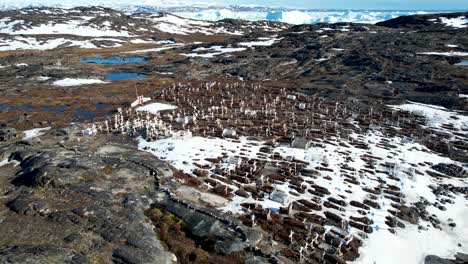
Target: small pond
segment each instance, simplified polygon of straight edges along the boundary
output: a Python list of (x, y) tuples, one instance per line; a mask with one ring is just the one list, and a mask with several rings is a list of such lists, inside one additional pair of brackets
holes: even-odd
[(146, 57), (140, 56), (128, 56), (130, 57), (115, 56), (110, 58), (106, 58), (99, 56), (92, 58), (84, 58), (80, 60), (81, 62), (97, 64), (108, 65), (118, 65), (129, 64), (144, 63), (147, 59)]
[(106, 74), (106, 79), (112, 81), (132, 80), (137, 79), (143, 79), (148, 77), (148, 75), (146, 74), (141, 73), (125, 72), (110, 72)]
[[(102, 113), (97, 113), (83, 109), (79, 108), (75, 110), (74, 113), (77, 118), (76, 118), (72, 121), (77, 122), (82, 122), (94, 119), (98, 117), (108, 116), (113, 114), (113, 111), (109, 111)], [(96, 107), (97, 111), (98, 110), (109, 107), (112, 105), (101, 104), (97, 104)]]
[(468, 60), (465, 60), (461, 62), (454, 65), (461, 66), (468, 66)]
[(59, 113), (64, 111), (70, 107), (67, 105), (53, 106), (55, 107), (50, 106), (34, 107), (35, 106), (26, 105), (14, 106), (7, 104), (0, 104), (0, 110), (7, 110), (11, 109), (25, 111), (39, 111), (52, 112)]

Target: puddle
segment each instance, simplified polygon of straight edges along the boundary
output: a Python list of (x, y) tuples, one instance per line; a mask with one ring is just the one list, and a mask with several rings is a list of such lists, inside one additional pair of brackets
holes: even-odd
[(75, 110), (75, 115), (79, 117), (80, 117), (78, 121), (82, 121), (89, 120), (93, 119), (97, 117), (96, 113), (91, 112), (86, 110), (80, 109), (79, 108)]
[(132, 80), (137, 79), (143, 79), (148, 77), (148, 75), (146, 74), (141, 73), (123, 72), (110, 72), (106, 75), (106, 79), (112, 81)]
[(106, 58), (99, 56), (92, 58), (86, 58), (80, 59), (81, 62), (88, 63), (96, 64), (109, 65), (114, 65), (133, 64), (142, 63), (146, 62), (147, 58), (142, 56), (128, 56), (130, 57), (115, 56), (110, 58)]
[(0, 104), (0, 110), (7, 110), (13, 108), (11, 106), (4, 104)]
[(34, 111), (38, 108), (26, 105), (22, 106), (18, 106), (15, 108), (23, 111)]
[[(27, 112), (40, 111), (52, 113), (59, 114), (70, 108), (70, 105), (49, 106), (35, 107), (28, 105), (15, 106), (7, 104), (0, 104), (0, 110), (18, 110)], [(107, 116), (112, 114), (112, 105), (107, 104), (103, 103), (98, 103), (94, 105), (96, 110), (104, 110), (110, 108), (107, 112), (103, 113), (94, 113), (94, 112), (78, 108), (73, 112), (76, 118), (72, 121), (81, 122), (86, 121), (94, 119), (98, 117)]]
[(6, 104), (0, 104), (0, 110), (9, 110), (11, 109), (25, 111), (41, 111), (59, 113), (64, 111), (70, 107), (67, 105), (54, 106), (54, 107), (51, 106), (35, 107), (28, 105), (14, 106)]
[(458, 66), (468, 66), (468, 60), (465, 60), (463, 61), (454, 65)]
[[(114, 113), (111, 111), (104, 113), (96, 113), (86, 110), (78, 108), (79, 109), (76, 109), (74, 113), (78, 118), (77, 118), (72, 121), (77, 122), (82, 122), (94, 119), (98, 117), (108, 116)], [(107, 107), (111, 105), (100, 104), (96, 104), (96, 109), (98, 109), (98, 105), (104, 105)]]
[(49, 106), (41, 107), (41, 110), (48, 112), (58, 112), (56, 113), (62, 112), (69, 108), (69, 106), (67, 105), (60, 105), (62, 106), (52, 107)]
[(95, 105), (96, 109), (97, 110), (101, 110), (109, 107), (112, 105), (101, 103), (99, 103)]

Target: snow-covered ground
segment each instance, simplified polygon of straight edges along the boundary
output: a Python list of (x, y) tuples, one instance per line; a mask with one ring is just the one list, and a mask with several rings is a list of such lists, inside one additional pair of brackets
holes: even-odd
[(156, 103), (153, 103), (149, 104), (136, 108), (137, 111), (146, 112), (156, 115), (158, 112), (166, 110), (172, 110), (177, 109), (177, 106), (169, 105), (170, 104)]
[[(159, 158), (168, 161), (176, 168), (190, 174), (196, 167), (195, 163), (201, 165), (210, 164), (206, 159), (215, 159), (224, 155), (222, 154), (228, 152), (232, 156), (238, 155), (243, 156), (240, 152), (247, 152), (244, 157), (249, 158), (254, 158), (261, 145), (259, 142), (252, 141), (242, 138), (237, 141), (225, 139), (215, 138), (192, 137), (191, 134), (184, 134), (180, 135), (175, 135), (170, 138), (159, 140), (155, 142), (148, 142), (142, 139), (139, 142), (139, 148), (142, 149), (148, 147), (150, 152)], [(227, 163), (226, 166), (235, 165), (236, 163), (233, 164)], [(248, 149), (243, 151), (240, 149)]]
[(40, 50), (47, 50), (54, 49), (60, 46), (74, 47), (85, 48), (98, 48), (90, 41), (81, 41), (62, 38), (53, 39), (49, 39), (44, 41), (39, 40), (33, 37), (14, 37), (13, 39), (7, 38), (2, 38), (1, 40), (0, 51), (17, 50), (27, 50), (31, 49)]
[(278, 39), (273, 37), (271, 38), (260, 38), (256, 41), (246, 42), (237, 43), (239, 44), (237, 45), (250, 47), (259, 46), (271, 46), (281, 39)]
[(468, 18), (464, 16), (462, 16), (455, 18), (451, 18), (441, 17), (440, 20), (442, 24), (444, 24), (449, 27), (458, 28), (466, 28), (468, 23)]
[[(357, 208), (349, 205), (349, 201), (362, 201), (371, 197), (363, 188), (375, 188), (381, 186), (381, 180), (390, 185), (397, 186), (402, 192), (401, 200), (408, 204), (416, 202), (423, 198), (433, 202), (437, 198), (432, 192), (430, 186), (440, 184), (439, 180), (424, 173), (431, 168), (427, 163), (458, 163), (434, 153), (423, 146), (401, 138), (388, 138), (377, 133), (370, 133), (365, 135), (354, 134), (348, 140), (324, 143), (322, 147), (312, 147), (308, 149), (297, 149), (289, 147), (276, 147), (272, 153), (278, 153), (286, 160), (300, 160), (308, 163), (307, 169), (313, 169), (325, 162), (332, 171), (320, 171), (320, 177), (313, 179), (306, 176), (301, 176), (308, 187), (309, 181), (326, 188), (332, 193), (329, 197), (347, 197), (344, 211), (331, 210), (347, 219), (352, 216), (358, 216)], [(387, 211), (393, 201), (385, 197), (382, 192), (375, 201), (379, 204), (380, 209), (371, 208), (370, 215), (374, 232), (364, 239), (364, 245), (360, 250), (361, 257), (354, 263), (370, 264), (375, 263), (422, 263), (426, 255), (433, 254), (443, 257), (451, 257), (457, 252), (468, 250), (468, 228), (465, 219), (468, 214), (468, 201), (461, 195), (456, 196), (453, 204), (445, 204), (447, 211), (442, 211), (430, 205), (427, 210), (437, 216), (441, 223), (441, 230), (432, 227), (430, 223), (420, 222), (425, 230), (419, 230), (418, 226), (405, 222), (406, 228), (396, 228), (396, 234), (390, 232), (385, 222), (387, 217), (393, 216)], [(243, 159), (258, 159), (257, 154), (264, 143), (243, 138), (237, 140), (214, 138), (193, 137), (189, 134), (184, 136), (175, 136), (153, 142), (148, 142), (140, 138), (139, 147), (170, 163), (174, 167), (189, 174), (202, 166), (213, 166), (212, 162), (207, 160), (221, 158), (221, 168), (234, 168)], [(366, 168), (365, 156), (370, 156), (381, 161), (376, 165), (380, 172), (374, 174), (356, 173), (359, 183), (355, 185), (346, 182), (340, 172), (343, 163), (358, 171)], [(263, 201), (235, 196), (232, 201), (218, 209), (238, 214), (242, 212), (241, 203), (258, 203), (265, 208), (277, 209), (284, 205), (265, 197)], [(468, 180), (448, 178), (443, 180), (443, 184), (452, 184), (456, 186), (467, 186)], [(288, 195), (289, 202), (301, 199), (311, 200), (314, 196), (307, 192), (299, 195)], [(273, 185), (276, 190), (289, 194), (291, 190), (287, 182)], [(351, 145), (349, 140), (357, 140), (365, 142), (370, 149), (357, 148)], [(362, 231), (352, 228), (348, 232), (359, 237)], [(384, 148), (381, 142), (388, 142), (397, 148)], [(389, 174), (382, 172), (390, 170), (383, 164), (394, 164)], [(447, 224), (455, 222), (457, 227), (451, 227)], [(338, 142), (344, 142), (349, 146), (339, 145)], [(423, 173), (414, 173), (415, 168)], [(227, 185), (235, 190), (237, 186)], [(324, 212), (314, 212), (320, 215)], [(461, 247), (456, 246), (460, 243)]]
[(97, 79), (80, 79), (67, 78), (53, 82), (53, 85), (65, 87), (74, 86), (86, 85), (95, 84), (102, 84), (107, 83), (107, 82)]
[(468, 116), (463, 114), (451, 111), (443, 107), (413, 102), (411, 102), (404, 104), (391, 106), (391, 108), (399, 110), (407, 111), (412, 113), (418, 115), (425, 117), (427, 121), (427, 126), (435, 128), (441, 128), (442, 125), (453, 125), (454, 128), (464, 130), (468, 129)]
[(238, 35), (242, 35), (243, 33), (239, 31), (230, 31), (222, 26), (223, 25), (218, 25), (212, 22), (195, 20), (181, 17), (175, 15), (164, 13), (165, 14), (148, 15), (142, 16), (138, 18), (140, 18), (149, 20), (151, 23), (151, 27), (163, 32), (174, 34), (185, 35), (198, 33), (207, 35), (220, 34)]
[(70, 20), (65, 23), (56, 23), (50, 22), (47, 24), (40, 24), (26, 27), (16, 28), (14, 26), (23, 22), (20, 20), (14, 20), (8, 17), (1, 19), (0, 22), (0, 33), (15, 35), (52, 35), (50, 34), (71, 35), (88, 36), (97, 37), (104, 36), (125, 37), (129, 37), (132, 35), (127, 31), (123, 30), (119, 31), (111, 29), (109, 24), (102, 24), (101, 28), (89, 26), (83, 25), (86, 19), (74, 20)]
[(41, 136), (42, 135), (47, 131), (51, 129), (51, 127), (46, 127), (44, 128), (37, 128), (29, 130), (23, 131), (24, 134), (25, 132), (25, 137), (24, 135), (23, 139), (29, 139)]
[[(123, 46), (125, 44), (162, 44), (165, 42), (154, 41), (141, 38), (97, 38), (87, 37), (86, 39), (80, 40), (60, 37), (58, 38), (51, 38), (49, 37), (45, 39), (33, 35), (21, 36), (14, 35), (9, 37), (0, 37), (0, 51), (17, 50), (48, 50), (67, 47), (75, 47), (85, 49), (114, 48)], [(106, 44), (97, 45), (98, 41)]]
[(174, 49), (176, 48), (185, 46), (185, 44), (175, 43), (177, 44), (171, 44), (160, 47), (154, 48), (143, 49), (131, 51), (124, 52), (122, 53), (131, 54), (139, 53), (154, 52), (158, 52), (166, 50)]
[(463, 57), (468, 56), (468, 52), (459, 52), (452, 51), (448, 52), (425, 52), (419, 53), (417, 54), (426, 55), (430, 55), (447, 56), (459, 56)]
[[(193, 50), (195, 53), (180, 54), (189, 57), (195, 57), (210, 58), (227, 53), (238, 52), (246, 50), (246, 48), (237, 48), (218, 46), (212, 46), (207, 48), (203, 47), (197, 48)], [(205, 51), (209, 51), (209, 53), (198, 53), (201, 52), (207, 52)]]

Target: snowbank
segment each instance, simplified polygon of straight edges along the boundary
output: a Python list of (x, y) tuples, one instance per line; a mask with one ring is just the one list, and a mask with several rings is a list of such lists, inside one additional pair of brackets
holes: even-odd
[(79, 79), (65, 78), (67, 79), (60, 80), (53, 82), (53, 85), (65, 87), (74, 86), (84, 85), (95, 84), (102, 84), (107, 83), (107, 82), (97, 79)]
[(177, 107), (172, 105), (160, 103), (152, 103), (150, 104), (136, 108), (137, 111), (143, 111), (151, 113), (156, 115), (158, 112), (166, 110), (172, 110), (177, 109)]

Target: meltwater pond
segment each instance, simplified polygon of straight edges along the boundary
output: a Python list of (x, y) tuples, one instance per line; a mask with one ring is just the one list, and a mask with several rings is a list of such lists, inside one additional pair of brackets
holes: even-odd
[(461, 66), (468, 66), (468, 60), (465, 60), (461, 62), (454, 65)]
[(28, 105), (23, 105), (15, 106), (7, 104), (0, 104), (0, 110), (11, 110), (9, 109), (15, 110), (19, 110), (29, 112), (36, 111), (40, 111), (51, 112), (60, 113), (68, 109), (69, 107), (68, 105), (50, 106), (46, 106), (36, 107)]
[(148, 77), (148, 75), (146, 74), (141, 73), (125, 72), (110, 72), (106, 74), (106, 79), (112, 81), (130, 80), (139, 79), (143, 79)]
[(81, 62), (97, 64), (108, 65), (117, 65), (130, 64), (143, 63), (145, 62), (147, 58), (143, 56), (124, 56), (126, 57), (120, 56), (115, 56), (110, 58), (106, 58), (99, 56), (92, 58), (86, 58), (80, 59)]

